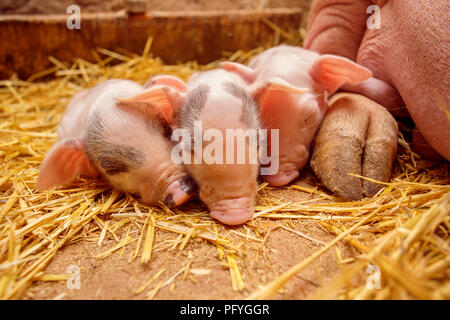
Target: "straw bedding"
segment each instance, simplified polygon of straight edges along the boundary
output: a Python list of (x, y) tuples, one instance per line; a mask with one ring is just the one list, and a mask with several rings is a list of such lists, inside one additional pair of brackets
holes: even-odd
[[(259, 192), (254, 218), (245, 226), (230, 228), (219, 225), (209, 217), (206, 207), (197, 200), (172, 211), (163, 206), (149, 207), (142, 204), (131, 195), (112, 190), (104, 181), (80, 178), (69, 184), (41, 193), (36, 191), (35, 186), (40, 164), (47, 151), (56, 140), (56, 130), (64, 110), (72, 95), (99, 82), (112, 78), (131, 79), (143, 84), (150, 76), (163, 73), (176, 75), (186, 80), (196, 70), (217, 67), (217, 62), (201, 67), (194, 62), (169, 66), (151, 55), (151, 38), (142, 55), (98, 49), (93, 51), (98, 63), (79, 60), (70, 66), (50, 57), (55, 66), (24, 81), (13, 79), (0, 81), (0, 269), (0, 299), (20, 299), (37, 282), (67, 280), (68, 274), (46, 274), (46, 267), (62, 249), (86, 239), (97, 242), (102, 251), (95, 257), (101, 261), (128, 248), (131, 253), (126, 259), (151, 264), (153, 252), (173, 248), (183, 249), (195, 239), (201, 239), (201, 246), (217, 248), (216, 258), (229, 270), (229, 289), (240, 293), (248, 285), (241, 271), (247, 260), (242, 248), (253, 242), (264, 245), (271, 228), (281, 228), (297, 232), (298, 236), (317, 245), (315, 252), (288, 270), (280, 270), (277, 277), (258, 284), (260, 288), (247, 294), (248, 298), (275, 298), (287, 282), (326, 253), (333, 250), (341, 270), (338, 276), (315, 291), (311, 298), (365, 299), (450, 299), (450, 244), (449, 240), (450, 220), (450, 179), (448, 162), (443, 163), (424, 160), (412, 151), (400, 134), (399, 149), (392, 178), (375, 197), (356, 202), (343, 202), (329, 193), (312, 176), (308, 185), (293, 185), (284, 188), (300, 198), (305, 194), (311, 195), (312, 200), (287, 200), (274, 197), (269, 186), (263, 183), (259, 187)], [(202, 268), (190, 269), (190, 263), (183, 263), (167, 280), (161, 281), (163, 269), (153, 273), (149, 279), (136, 288), (136, 293), (145, 292), (148, 299), (158, 298), (158, 291), (165, 286), (171, 286), (188, 273), (195, 275), (208, 274), (210, 270)], [(334, 240), (316, 239), (291, 228), (293, 221), (309, 221), (323, 227)], [(380, 289), (371, 289), (366, 285), (369, 265), (376, 265), (381, 275)], [(228, 60), (244, 62), (264, 48), (260, 48), (249, 52), (223, 53)], [(352, 257), (342, 258), (340, 250), (334, 245), (342, 241), (354, 248)], [(168, 241), (154, 235), (159, 230), (176, 235), (175, 239)], [(105, 237), (113, 235), (113, 244), (106, 244)], [(53, 75), (52, 80), (42, 81), (42, 76)], [(278, 42), (283, 33), (277, 32), (274, 43)], [(139, 232), (131, 234), (130, 227), (138, 228)]]

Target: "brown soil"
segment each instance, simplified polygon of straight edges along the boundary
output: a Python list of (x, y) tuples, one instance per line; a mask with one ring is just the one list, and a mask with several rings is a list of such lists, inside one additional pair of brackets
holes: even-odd
[[(125, 8), (126, 0), (111, 0), (107, 1), (101, 0), (2, 0), (0, 3), (0, 14), (65, 14), (68, 6), (75, 4), (81, 7), (81, 12), (94, 12), (117, 11)], [(306, 0), (302, 1), (298, 0), (190, 0), (186, 1), (174, 0), (149, 0), (148, 6), (149, 10), (161, 10), (165, 11), (172, 10), (216, 10), (239, 9), (272, 8), (287, 8), (304, 7), (312, 1)]]
[[(163, 250), (153, 253), (150, 263), (143, 264), (138, 259), (130, 263), (127, 261), (137, 245), (131, 244), (102, 260), (97, 259), (96, 255), (103, 252), (117, 243), (112, 236), (106, 237), (101, 247), (96, 244), (97, 238), (83, 240), (63, 248), (46, 268), (44, 274), (64, 274), (69, 265), (78, 265), (81, 270), (81, 286), (79, 290), (67, 288), (65, 281), (53, 282), (36, 282), (25, 292), (24, 299), (145, 299), (158, 281), (166, 281), (184, 266), (188, 260), (192, 260), (191, 269), (211, 269), (210, 274), (204, 275), (189, 274), (185, 279), (183, 272), (176, 278), (173, 285), (168, 285), (159, 290), (154, 299), (243, 299), (256, 290), (279, 276), (291, 267), (320, 249), (321, 245), (314, 243), (286, 230), (278, 228), (271, 230), (264, 245), (257, 241), (247, 240), (244, 248), (245, 256), (238, 264), (246, 289), (233, 292), (229, 270), (226, 266), (226, 260), (220, 258), (215, 245), (200, 239), (191, 239), (184, 249)], [(334, 247), (288, 282), (277, 299), (306, 299), (323, 285), (337, 276), (341, 270)], [(330, 242), (335, 236), (331, 235), (318, 224), (312, 221), (291, 221), (287, 226), (325, 243)], [(299, 201), (311, 199), (309, 194), (288, 189), (268, 191), (271, 196), (288, 201)], [(136, 295), (136, 291), (162, 268), (166, 269), (162, 275), (140, 294)], [(157, 229), (155, 241), (160, 242), (169, 239), (175, 239), (178, 235)], [(344, 242), (337, 244), (343, 259), (354, 255), (356, 253)], [(268, 219), (259, 219), (258, 224), (276, 226)], [(136, 226), (128, 232), (135, 237), (141, 232)], [(296, 183), (307, 187), (308, 180), (304, 178)], [(220, 226), (231, 231), (231, 227)], [(242, 227), (235, 230), (245, 232)], [(124, 237), (119, 233), (118, 238)]]

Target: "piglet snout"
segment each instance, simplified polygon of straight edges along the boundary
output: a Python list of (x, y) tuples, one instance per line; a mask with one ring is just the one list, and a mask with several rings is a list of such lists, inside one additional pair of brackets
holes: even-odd
[(279, 171), (277, 174), (273, 175), (267, 175), (263, 176), (264, 181), (268, 183), (273, 186), (282, 186), (286, 185), (295, 179), (299, 176), (299, 172), (296, 168), (295, 170), (287, 171)]
[(210, 206), (210, 215), (214, 218), (223, 223), (229, 225), (239, 225), (243, 224), (251, 219), (253, 215), (254, 211), (254, 207), (248, 199), (242, 198), (238, 198), (236, 199), (230, 199), (222, 200), (213, 205)]
[(191, 177), (187, 176), (183, 176), (168, 186), (166, 192), (167, 196), (165, 198), (163, 202), (167, 207), (171, 208), (176, 207), (184, 203), (188, 200), (194, 195), (197, 190), (197, 186), (195, 182)]

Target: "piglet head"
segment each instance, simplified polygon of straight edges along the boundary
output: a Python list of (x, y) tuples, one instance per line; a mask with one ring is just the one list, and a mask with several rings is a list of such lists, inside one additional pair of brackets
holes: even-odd
[(185, 102), (179, 111), (177, 119), (179, 132), (184, 132), (188, 138), (183, 140), (184, 144), (183, 151), (188, 157), (184, 164), (187, 170), (199, 185), (199, 197), (209, 208), (212, 217), (227, 225), (237, 225), (242, 224), (250, 220), (254, 212), (254, 204), (257, 191), (257, 179), (259, 166), (258, 159), (258, 130), (260, 126), (256, 106), (253, 100), (238, 83), (233, 82), (234, 74), (229, 80), (227, 72), (214, 70), (197, 76), (197, 80), (202, 79), (200, 84), (193, 86), (186, 96)]
[(153, 204), (164, 203), (171, 208), (186, 201), (195, 193), (196, 185), (187, 174), (182, 166), (173, 163), (170, 156), (171, 144), (169, 140), (174, 111), (173, 106), (177, 105), (180, 97), (169, 88), (163, 85), (159, 85), (151, 88), (135, 96), (116, 100), (111, 107), (94, 109), (88, 119), (87, 131), (81, 139), (67, 139), (59, 141), (55, 144), (45, 158), (43, 162), (37, 184), (37, 188), (42, 191), (54, 185), (68, 182), (78, 175), (95, 177), (101, 172), (114, 186), (123, 191), (138, 194), (144, 203)]
[[(147, 90), (140, 94), (126, 99), (119, 99), (118, 106), (138, 120), (133, 122), (135, 127), (128, 128), (131, 134), (136, 130), (137, 149), (140, 153), (141, 163), (134, 166), (134, 170), (127, 171), (127, 180), (126, 185), (130, 188), (137, 188), (137, 192), (141, 195), (143, 201), (150, 203), (156, 203), (160, 201), (170, 207), (174, 207), (187, 201), (196, 191), (196, 185), (194, 181), (185, 171), (182, 165), (171, 160), (171, 152), (174, 145), (170, 140), (175, 115), (183, 100), (184, 85), (180, 79), (178, 85), (183, 85), (183, 87), (175, 88), (166, 82), (165, 76), (161, 76), (152, 83), (147, 85)], [(117, 182), (124, 184), (123, 177)], [(166, 76), (169, 81), (171, 76)], [(128, 152), (128, 156), (133, 153)]]
[(278, 161), (279, 169), (277, 173), (263, 176), (264, 180), (274, 186), (284, 186), (299, 176), (299, 171), (308, 163), (310, 152), (310, 146), (315, 134), (328, 107), (326, 100), (327, 96), (335, 91), (345, 83), (355, 84), (364, 81), (372, 75), (370, 71), (347, 59), (330, 55), (319, 56), (310, 64), (302, 64), (305, 70), (290, 71), (286, 74), (273, 72), (269, 78), (261, 70), (242, 65), (238, 63), (226, 62), (220, 64), (223, 68), (239, 75), (248, 85), (247, 89), (258, 104), (264, 128), (279, 130), (279, 140), (278, 145), (274, 146), (269, 135), (267, 152), (277, 149), (278, 155), (271, 155), (272, 161)]

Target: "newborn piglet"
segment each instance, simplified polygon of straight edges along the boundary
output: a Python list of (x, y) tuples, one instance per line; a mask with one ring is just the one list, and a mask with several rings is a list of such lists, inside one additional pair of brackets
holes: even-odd
[[(191, 145), (190, 153), (202, 159), (201, 163), (185, 163), (187, 170), (199, 185), (200, 197), (210, 210), (210, 216), (226, 224), (233, 225), (243, 224), (252, 218), (254, 211), (254, 203), (257, 191), (258, 163), (258, 149), (253, 147), (251, 140), (245, 136), (246, 132), (256, 133), (260, 127), (260, 123), (255, 102), (245, 91), (243, 81), (237, 76), (224, 70), (213, 70), (194, 74), (188, 82), (188, 92), (185, 101), (178, 115), (178, 126), (193, 134), (197, 123), (201, 125), (201, 132), (205, 138), (200, 143), (203, 148), (196, 149), (198, 145)], [(208, 147), (212, 147), (215, 143), (217, 147), (212, 155), (217, 161), (208, 161)], [(238, 162), (241, 155), (244, 161)], [(209, 135), (214, 133), (214, 139)], [(203, 156), (199, 154), (204, 149)], [(222, 158), (218, 155), (222, 151)]]
[[(144, 203), (155, 205), (160, 201), (170, 207), (182, 204), (192, 196), (196, 188), (195, 183), (187, 174), (182, 166), (171, 161), (172, 144), (170, 140), (173, 110), (169, 110), (167, 101), (160, 97), (164, 95), (165, 85), (157, 86), (146, 90), (136, 82), (125, 80), (108, 80), (90, 89), (77, 93), (70, 102), (58, 129), (59, 139), (46, 156), (43, 162), (37, 183), (38, 190), (45, 190), (55, 185), (69, 182), (77, 175), (93, 177), (103, 174), (111, 184), (120, 190), (139, 195)], [(147, 103), (136, 108), (134, 96), (145, 97)]]
[(311, 166), (325, 186), (343, 198), (354, 200), (360, 199), (364, 196), (373, 196), (382, 186), (348, 174), (361, 175), (384, 182), (389, 180), (397, 146), (397, 125), (393, 117), (380, 105), (359, 95), (346, 95), (337, 100), (329, 100), (328, 96), (341, 87), (347, 85), (355, 86), (367, 79), (373, 80), (371, 71), (345, 58), (333, 55), (320, 55), (312, 51), (296, 47), (283, 45), (265, 51), (253, 59), (247, 67), (239, 64), (227, 62), (222, 64), (225, 69), (238, 73), (248, 84), (249, 90), (258, 102), (265, 128), (280, 128), (279, 173), (262, 177), (269, 183), (276, 186), (285, 185), (297, 177), (310, 158), (311, 145), (324, 116), (328, 112), (329, 104), (334, 103), (332, 113), (321, 126), (321, 131), (315, 141), (313, 160)]
[(146, 84), (152, 88), (167, 85), (173, 90), (166, 90), (167, 99), (173, 106), (168, 110), (178, 110), (174, 116), (177, 129), (173, 131), (172, 140), (179, 142), (178, 147), (174, 149), (173, 157), (178, 158), (177, 162), (182, 163), (199, 186), (199, 195), (201, 199), (208, 207), (212, 217), (228, 225), (236, 225), (244, 223), (250, 219), (254, 212), (254, 205), (257, 188), (257, 181), (259, 165), (259, 155), (258, 144), (255, 140), (260, 124), (256, 105), (252, 97), (247, 94), (244, 82), (239, 76), (221, 69), (210, 71), (198, 72), (189, 79), (187, 85), (175, 77), (161, 76), (152, 79)]
[[(370, 71), (347, 59), (331, 55), (320, 55), (312, 51), (292, 46), (282, 45), (267, 50), (253, 58), (247, 66), (238, 63), (224, 62), (220, 65), (225, 69), (238, 74), (247, 84), (247, 89), (259, 105), (264, 128), (273, 129), (279, 129), (279, 158), (274, 157), (273, 161), (279, 161), (279, 171), (275, 174), (262, 176), (264, 180), (273, 186), (284, 186), (299, 176), (299, 172), (309, 161), (311, 143), (324, 115), (328, 109), (327, 96), (337, 90), (342, 84), (347, 83), (355, 84), (365, 80), (371, 76)], [(273, 143), (269, 140), (269, 145)]]

